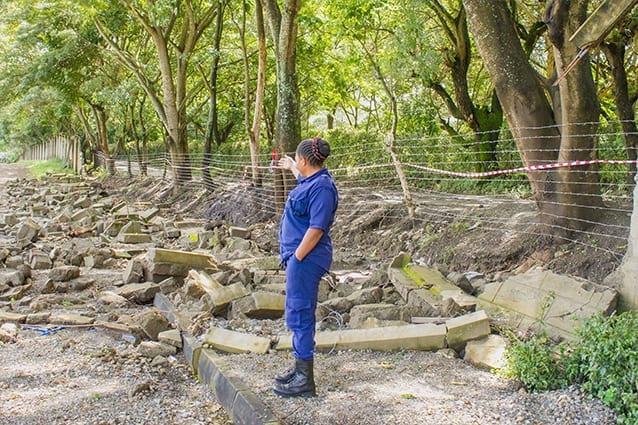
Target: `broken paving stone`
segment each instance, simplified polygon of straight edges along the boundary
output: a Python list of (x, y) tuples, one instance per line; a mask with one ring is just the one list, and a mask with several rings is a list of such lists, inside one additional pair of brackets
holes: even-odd
[(0, 295), (0, 301), (12, 301), (18, 300), (24, 297), (25, 293), (31, 288), (32, 284), (28, 284), (12, 288), (5, 292)]
[(494, 282), (487, 285), (484, 292), (478, 297), (479, 307), (484, 309), (494, 318), (504, 319), (512, 326), (522, 330), (539, 329), (542, 321), (544, 330), (549, 336), (570, 339), (575, 338), (575, 329), (587, 318), (597, 313), (609, 314), (616, 308), (618, 294), (615, 290), (580, 279), (559, 275), (549, 271), (538, 269), (532, 269), (524, 273), (512, 276), (503, 282)]
[(137, 283), (141, 282), (143, 278), (144, 274), (144, 267), (142, 261), (140, 257), (135, 257), (129, 261), (125, 270), (123, 273), (123, 284)]
[(89, 325), (95, 323), (95, 318), (81, 315), (77, 314), (67, 313), (59, 312), (61, 313), (56, 312), (51, 314), (49, 318), (49, 323), (53, 324), (62, 325)]
[(156, 341), (160, 333), (169, 329), (170, 323), (157, 309), (153, 308), (134, 315), (127, 322), (131, 325), (139, 326), (147, 337)]
[(143, 341), (138, 345), (137, 350), (139, 354), (145, 357), (151, 358), (155, 358), (157, 356), (165, 356), (173, 355), (177, 353), (177, 348), (171, 345), (165, 344), (160, 342), (152, 341)]
[(182, 348), (182, 343), (181, 334), (179, 330), (175, 329), (163, 331), (158, 334), (158, 341), (170, 345), (174, 346), (177, 348)]
[(30, 242), (34, 242), (38, 237), (41, 229), (40, 225), (33, 220), (29, 218), (22, 222), (17, 231), (16, 236), (16, 240), (19, 244), (23, 241)]
[(380, 303), (376, 304), (364, 304), (352, 307), (350, 311), (350, 317), (349, 326), (352, 328), (361, 328), (367, 319), (373, 317), (379, 320), (401, 320), (401, 307), (393, 304), (387, 304)]
[(245, 317), (257, 319), (275, 319), (280, 318), (284, 315), (285, 301), (285, 296), (269, 292), (261, 291), (256, 291), (247, 296), (237, 299), (232, 302), (231, 314), (231, 318), (240, 317)]
[(507, 344), (506, 339), (499, 335), (488, 335), (488, 336), (480, 339), (468, 342), (465, 348), (464, 360), (481, 367), (484, 367), (490, 369), (502, 369), (505, 365), (505, 357)]
[(26, 319), (27, 315), (26, 314), (22, 314), (5, 311), (0, 311), (0, 322), (22, 323), (24, 323)]
[(73, 279), (67, 282), (54, 282), (55, 292), (62, 293), (81, 291), (86, 289), (94, 284), (95, 280), (89, 277), (79, 277), (81, 278)]
[(104, 291), (99, 294), (98, 302), (109, 305), (120, 306), (124, 306), (130, 303), (128, 299), (112, 291)]
[(346, 297), (347, 300), (352, 301), (353, 305), (369, 304), (373, 304), (381, 302), (383, 295), (383, 289), (376, 287), (374, 288), (368, 288), (359, 290), (354, 292)]
[(490, 330), (489, 319), (485, 311), (481, 310), (472, 313), (450, 319), (446, 321), (447, 333), (447, 342), (448, 346), (458, 352), (461, 352), (467, 342), (472, 340), (481, 338), (490, 334)]
[(156, 294), (161, 291), (159, 285), (151, 282), (146, 282), (144, 283), (133, 283), (117, 288), (113, 292), (124, 297), (129, 300), (141, 304), (145, 304), (151, 302)]
[(70, 265), (72, 266), (61, 266), (51, 269), (48, 275), (49, 279), (55, 282), (66, 282), (72, 279), (79, 277), (80, 273), (79, 267)]
[(203, 343), (220, 350), (231, 353), (244, 353), (251, 352), (259, 354), (264, 354), (270, 349), (271, 340), (268, 338), (261, 337), (245, 333), (238, 332), (220, 328), (214, 327), (207, 332), (204, 338)]

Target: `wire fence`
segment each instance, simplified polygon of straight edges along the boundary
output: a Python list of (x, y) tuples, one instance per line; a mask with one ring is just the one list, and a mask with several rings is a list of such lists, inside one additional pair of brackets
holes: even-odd
[[(347, 144), (331, 139), (332, 153), (326, 163), (340, 191), (340, 208), (338, 219), (353, 221), (379, 208), (378, 200), (394, 206), (386, 212), (385, 220), (403, 220), (408, 214), (408, 200), (413, 204), (415, 226), (429, 226), (461, 221), (465, 227), (481, 226), (482, 230), (501, 232), (511, 224), (512, 217), (481, 214), (482, 208), (502, 206), (504, 211), (515, 205), (527, 211), (539, 211), (534, 185), (544, 184), (544, 196), (552, 206), (547, 214), (553, 219), (544, 226), (538, 227), (538, 214), (521, 214), (517, 219), (519, 232), (531, 232), (541, 237), (560, 234), (565, 242), (575, 242), (606, 251), (620, 258), (626, 250), (633, 202), (633, 188), (636, 163), (626, 146), (625, 138), (638, 136), (613, 129), (578, 136), (597, 140), (595, 149), (578, 148), (547, 153), (542, 143), (535, 143), (536, 151), (522, 151), (511, 135), (514, 131), (500, 131), (498, 136), (467, 134), (456, 137), (427, 137), (396, 140), (392, 144), (395, 155), (393, 160), (388, 142), (380, 140)], [(249, 153), (216, 153), (212, 154), (192, 153), (180, 156), (158, 153), (140, 157), (133, 155), (117, 158), (118, 171), (136, 175), (145, 174), (166, 179), (166, 184), (200, 184), (209, 191), (249, 196), (250, 202), (267, 216), (278, 217), (279, 212), (275, 200), (275, 176), (278, 170), (271, 151), (260, 153), (254, 166)], [(555, 158), (538, 161), (533, 165), (525, 165), (520, 157), (534, 155)], [(560, 172), (561, 176), (557, 184), (547, 185), (545, 172)], [(594, 210), (595, 214), (582, 214), (571, 217), (572, 212), (580, 209)], [(396, 167), (402, 168), (407, 185), (402, 186)], [(605, 123), (605, 130), (615, 126)], [(566, 129), (556, 127), (558, 134)]]

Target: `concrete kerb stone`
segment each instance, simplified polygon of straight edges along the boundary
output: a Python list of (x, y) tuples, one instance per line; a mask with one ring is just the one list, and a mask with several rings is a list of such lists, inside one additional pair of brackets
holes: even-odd
[[(225, 360), (213, 350), (203, 348), (201, 342), (186, 332), (182, 331), (183, 350), (186, 360), (201, 381), (210, 387), (217, 399), (232, 419), (234, 424), (241, 425), (276, 425), (280, 423), (270, 410), (250, 389), (239, 377), (230, 373), (225, 366)], [(157, 293), (155, 305), (160, 304), (162, 313), (172, 322), (179, 316), (169, 299)]]

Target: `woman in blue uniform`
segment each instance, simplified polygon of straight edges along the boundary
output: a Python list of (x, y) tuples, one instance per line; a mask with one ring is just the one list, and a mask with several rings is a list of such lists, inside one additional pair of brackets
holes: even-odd
[(294, 159), (289, 156), (280, 159), (279, 164), (281, 168), (291, 170), (297, 179), (297, 186), (290, 191), (282, 217), (279, 232), (281, 266), (286, 270), (286, 299), (285, 310), (286, 324), (293, 333), (292, 342), (295, 359), (294, 365), (285, 372), (275, 376), (275, 393), (284, 397), (302, 396), (307, 397), (316, 395), (313, 371), (315, 324), (315, 312), (320, 279), (331, 267), (333, 250), (329, 230), (334, 221), (338, 200), (338, 193), (332, 177), (324, 166), (324, 162), (330, 154), (330, 145), (321, 138), (305, 139), (298, 145)]

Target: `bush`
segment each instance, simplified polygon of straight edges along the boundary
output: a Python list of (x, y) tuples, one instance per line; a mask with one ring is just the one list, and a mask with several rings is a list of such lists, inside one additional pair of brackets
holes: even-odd
[(509, 334), (511, 344), (507, 349), (505, 375), (518, 378), (529, 391), (542, 391), (562, 388), (576, 383), (581, 385), (584, 390), (601, 400), (604, 404), (617, 411), (617, 424), (638, 424), (638, 312), (627, 312), (622, 314), (608, 317), (599, 314), (585, 320), (577, 332), (575, 341), (559, 344), (553, 343), (543, 335), (536, 335), (525, 340)]

